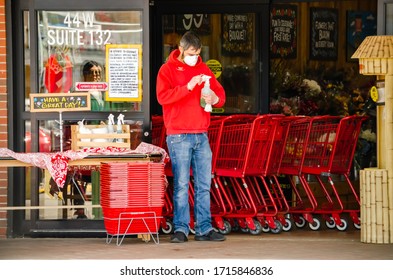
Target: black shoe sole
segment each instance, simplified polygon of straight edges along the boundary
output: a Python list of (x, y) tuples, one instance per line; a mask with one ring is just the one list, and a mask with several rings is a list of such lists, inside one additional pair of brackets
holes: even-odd
[(194, 241), (207, 241), (218, 242), (225, 241), (226, 239), (225, 237), (221, 239), (211, 239), (208, 237), (197, 237), (197, 235), (194, 239), (196, 240)]
[(176, 239), (172, 240), (171, 239), (171, 243), (184, 243), (188, 241), (188, 240), (183, 241)]

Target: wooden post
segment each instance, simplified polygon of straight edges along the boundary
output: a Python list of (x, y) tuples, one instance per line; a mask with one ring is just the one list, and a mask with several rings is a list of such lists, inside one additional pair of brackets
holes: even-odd
[(367, 172), (366, 170), (366, 181), (365, 200), (366, 222), (366, 229), (365, 227), (366, 235), (366, 242), (369, 243), (371, 242), (371, 187), (370, 172)]
[(389, 203), (390, 203), (388, 183), (388, 171), (384, 169), (371, 168), (367, 168), (360, 171), (360, 198), (361, 206), (360, 204), (361, 214), (361, 242), (368, 243), (378, 243), (380, 244), (393, 242), (390, 237), (391, 233), (390, 212)]
[(383, 222), (383, 243), (388, 243), (390, 242), (390, 238), (389, 233), (391, 231), (389, 228), (389, 224), (391, 224), (389, 221), (389, 201), (390, 199), (388, 195), (388, 182), (387, 173), (385, 172), (383, 173), (382, 182), (382, 202)]
[(360, 241), (363, 242), (367, 242), (366, 237), (367, 237), (366, 230), (366, 224), (367, 219), (366, 212), (366, 174), (365, 170), (360, 170), (360, 201), (361, 203), (360, 208), (361, 226), (361, 230)]
[(382, 183), (383, 179), (382, 179), (384, 171), (376, 169), (378, 170), (375, 170), (375, 180), (376, 178), (375, 185), (375, 204), (376, 224), (376, 243), (383, 243), (383, 223), (382, 202), (383, 199), (382, 194)]
[(371, 243), (376, 243), (376, 199), (375, 201), (376, 195), (375, 196), (376, 186), (376, 174), (375, 170), (370, 170), (370, 194), (369, 192), (370, 198), (370, 213), (371, 221), (370, 219), (371, 229), (371, 233), (370, 231), (371, 239)]
[(386, 151), (384, 124), (385, 126), (385, 116), (384, 118), (385, 110), (385, 106), (383, 105), (377, 105), (376, 107), (377, 119), (377, 166), (382, 169), (386, 168), (386, 158), (385, 149)]

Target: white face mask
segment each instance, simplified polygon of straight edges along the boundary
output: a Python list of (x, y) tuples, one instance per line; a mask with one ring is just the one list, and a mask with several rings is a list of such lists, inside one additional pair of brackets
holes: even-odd
[(188, 55), (184, 57), (184, 61), (187, 65), (191, 66), (195, 66), (198, 60), (198, 55), (196, 55), (190, 56)]

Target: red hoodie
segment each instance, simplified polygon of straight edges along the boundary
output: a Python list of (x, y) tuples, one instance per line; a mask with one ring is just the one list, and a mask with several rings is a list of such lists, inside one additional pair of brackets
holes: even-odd
[(202, 74), (210, 76), (210, 87), (219, 98), (219, 102), (212, 107), (222, 107), (225, 102), (225, 91), (206, 64), (202, 60), (200, 56), (196, 65), (192, 67), (182, 62), (177, 59), (181, 52), (177, 49), (171, 53), (167, 62), (161, 66), (157, 78), (156, 90), (158, 102), (162, 105), (164, 121), (168, 135), (172, 134), (193, 133), (200, 133), (207, 132), (210, 122), (210, 113), (204, 111), (200, 104), (201, 90), (204, 84), (198, 85), (190, 92), (187, 88), (187, 84), (194, 76)]

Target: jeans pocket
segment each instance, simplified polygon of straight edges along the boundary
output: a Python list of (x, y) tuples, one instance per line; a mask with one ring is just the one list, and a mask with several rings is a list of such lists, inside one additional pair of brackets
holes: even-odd
[(183, 142), (186, 137), (186, 135), (184, 134), (174, 134), (172, 135), (168, 135), (167, 138), (167, 143), (168, 145), (173, 144), (179, 143)]

